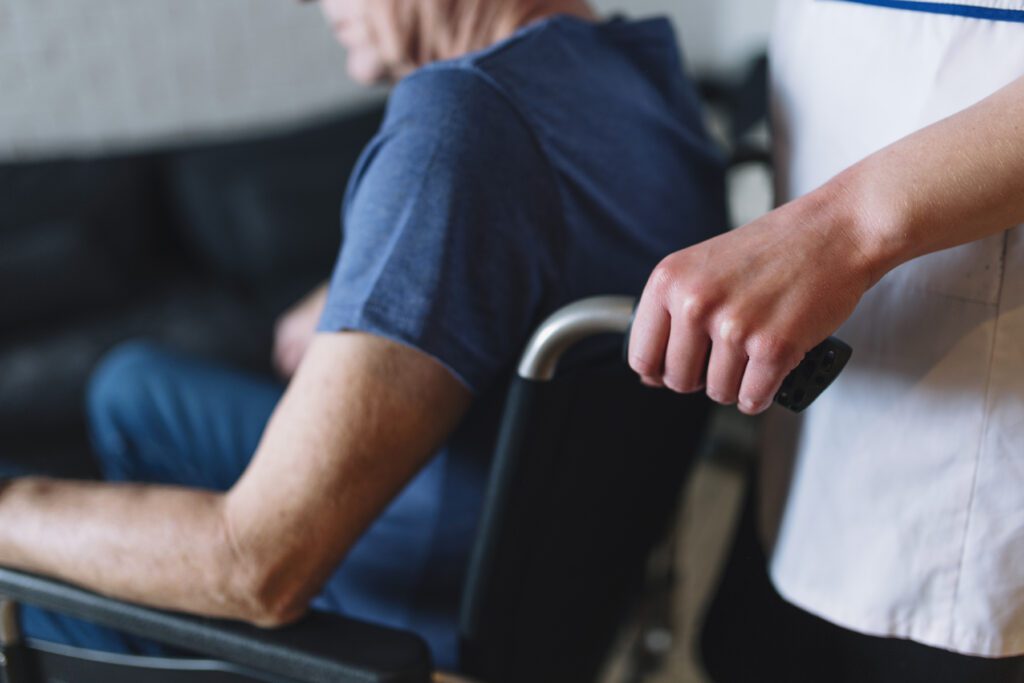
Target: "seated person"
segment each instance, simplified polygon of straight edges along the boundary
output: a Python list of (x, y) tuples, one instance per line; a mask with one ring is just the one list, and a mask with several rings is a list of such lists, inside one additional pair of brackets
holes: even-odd
[[(666, 20), (599, 22), (583, 0), (491, 0), (471, 4), (438, 0), (335, 0), (322, 3), (329, 22), (349, 51), (349, 69), (360, 80), (398, 79), (384, 122), (353, 174), (344, 206), (345, 239), (330, 285), (299, 317), (322, 313), (314, 339), (278, 356), (281, 368), (299, 367), (287, 386), (135, 342), (113, 351), (97, 371), (88, 401), (95, 445), (108, 482), (88, 483), (35, 478), (12, 478), (0, 492), (0, 564), (54, 576), (115, 597), (159, 607), (274, 626), (297, 620), (310, 606), (417, 631), (426, 638), (440, 667), (457, 665), (457, 604), (479, 513), (505, 385), (532, 330), (548, 313), (573, 300), (597, 294), (640, 292), (660, 256), (713, 235), (725, 226), (721, 162), (703, 129), (696, 95), (683, 74), (674, 33)], [(27, 607), (21, 619), (27, 636), (122, 652), (161, 653), (158, 645)]]

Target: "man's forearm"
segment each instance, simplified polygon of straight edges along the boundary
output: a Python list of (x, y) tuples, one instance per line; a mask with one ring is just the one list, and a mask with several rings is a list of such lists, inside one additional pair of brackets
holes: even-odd
[(844, 203), (855, 216), (854, 222), (861, 231), (861, 243), (877, 265), (879, 277), (895, 266), (925, 254), (971, 242), (1024, 223), (1024, 77), (972, 107), (894, 143), (842, 173), (826, 185), (849, 199)]
[(223, 497), (218, 493), (173, 487), (64, 481), (41, 478), (26, 478), (9, 481), (0, 492), (0, 564), (51, 575), (106, 594), (154, 606), (260, 622), (258, 610), (248, 598), (225, 531), (222, 511)]

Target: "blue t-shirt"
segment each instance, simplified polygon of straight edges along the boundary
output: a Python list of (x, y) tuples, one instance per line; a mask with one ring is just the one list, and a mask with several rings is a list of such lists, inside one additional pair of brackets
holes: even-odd
[(320, 597), (317, 606), (419, 631), (428, 639), (440, 666), (455, 666), (457, 604), (498, 425), (499, 405), (512, 368), (536, 324), (555, 309), (579, 298), (603, 294), (639, 294), (656, 262), (671, 252), (715, 235), (726, 227), (722, 161), (705, 132), (696, 93), (684, 75), (674, 31), (666, 20), (595, 23), (557, 16), (535, 24), (487, 50), (420, 69), (396, 85), (381, 130), (364, 153), (352, 178), (344, 208), (345, 235), (320, 327), (322, 331), (359, 330), (397, 340), (435, 357), (477, 396), (473, 409), (447, 444), (360, 541)]

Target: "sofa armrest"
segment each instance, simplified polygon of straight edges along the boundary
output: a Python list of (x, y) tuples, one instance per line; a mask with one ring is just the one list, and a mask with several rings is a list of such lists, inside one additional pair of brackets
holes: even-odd
[(254, 670), (302, 682), (381, 683), (425, 683), (430, 680), (432, 663), (426, 644), (414, 634), (360, 622), (334, 614), (312, 613), (296, 624), (278, 629), (263, 629), (242, 623), (198, 617), (152, 609), (116, 600), (51, 579), (0, 568), (0, 597), (80, 618)]

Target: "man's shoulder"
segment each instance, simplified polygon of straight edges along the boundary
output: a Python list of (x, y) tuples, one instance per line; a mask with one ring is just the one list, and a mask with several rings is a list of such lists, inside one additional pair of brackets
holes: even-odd
[(420, 121), (459, 123), (473, 123), (478, 126), (485, 122), (500, 121), (503, 116), (515, 115), (517, 107), (507, 88), (473, 61), (460, 59), (433, 63), (416, 71), (400, 81), (392, 91), (388, 107), (390, 121), (411, 116)]
[(535, 131), (513, 96), (487, 73), (470, 61), (453, 61), (433, 64), (418, 70), (401, 81), (392, 92), (381, 134), (384, 140), (401, 139), (416, 146), (428, 145), (455, 153), (465, 161), (467, 155), (472, 158), (514, 155), (509, 147), (529, 145), (535, 140)]
[(398, 83), (392, 94), (392, 106), (401, 113), (411, 106), (423, 116), (436, 115), (464, 116), (476, 109), (502, 109), (508, 112), (520, 112), (530, 108), (530, 89), (521, 87), (546, 73), (548, 78), (560, 78), (551, 73), (560, 62), (556, 54), (564, 48), (564, 36), (560, 36), (558, 20), (545, 20), (518, 32), (511, 37), (485, 49), (448, 60), (440, 61), (421, 67)]

